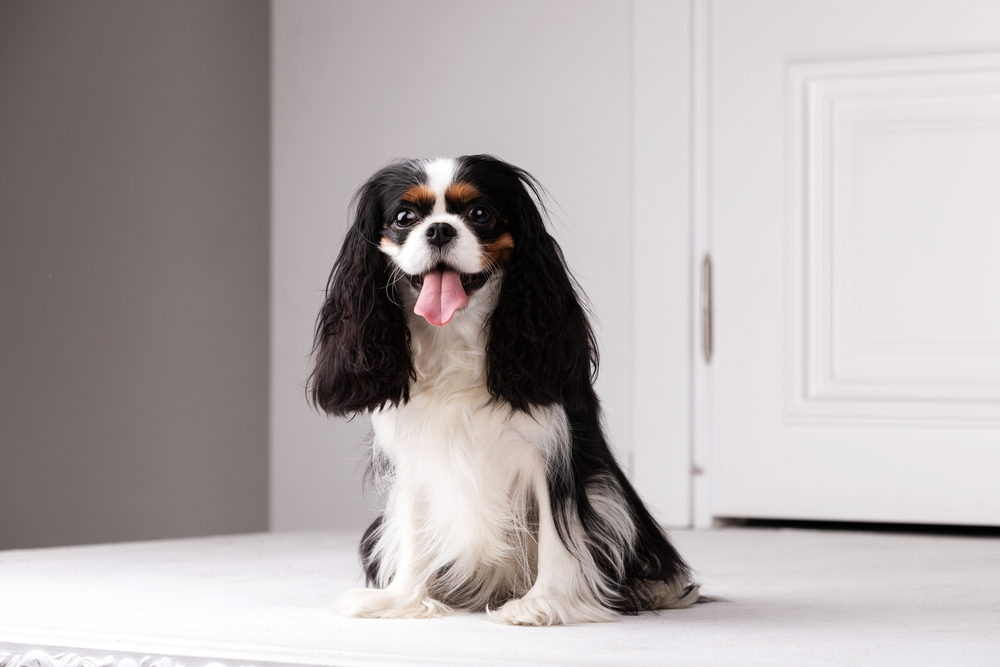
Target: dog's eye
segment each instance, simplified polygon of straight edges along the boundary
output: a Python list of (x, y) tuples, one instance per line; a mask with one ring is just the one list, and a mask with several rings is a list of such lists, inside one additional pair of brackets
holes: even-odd
[(399, 211), (396, 215), (395, 224), (400, 227), (405, 227), (410, 225), (415, 221), (415, 216), (413, 212), (405, 209)]
[(470, 221), (481, 224), (488, 223), (491, 218), (489, 211), (483, 207), (474, 207), (470, 209), (469, 215)]

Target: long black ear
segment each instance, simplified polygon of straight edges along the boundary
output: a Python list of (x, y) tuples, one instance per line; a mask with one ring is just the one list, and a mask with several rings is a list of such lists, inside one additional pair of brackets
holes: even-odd
[(544, 406), (559, 404), (572, 411), (595, 406), (597, 401), (593, 386), (598, 364), (597, 345), (584, 308), (578, 296), (575, 284), (567, 269), (561, 249), (545, 228), (539, 185), (526, 171), (504, 164), (516, 179), (515, 187), (506, 190), (510, 195), (511, 229), (515, 244), (507, 272), (502, 284), (497, 305), (490, 319), (490, 336), (488, 344), (488, 388), (493, 396), (503, 399), (519, 410), (530, 411), (531, 405)]
[(326, 299), (317, 321), (314, 345), (315, 366), (309, 381), (309, 391), (314, 404), (328, 413), (342, 416), (408, 401), (410, 381), (415, 376), (410, 354), (410, 332), (395, 287), (390, 278), (388, 263), (379, 246), (389, 186), (408, 171), (405, 164), (396, 164), (379, 171), (359, 190), (354, 199), (355, 218), (332, 270), (326, 290)]

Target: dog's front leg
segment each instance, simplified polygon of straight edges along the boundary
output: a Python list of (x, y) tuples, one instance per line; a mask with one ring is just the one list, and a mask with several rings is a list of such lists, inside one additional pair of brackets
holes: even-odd
[(522, 598), (509, 601), (499, 609), (489, 613), (494, 619), (516, 625), (546, 625), (610, 621), (617, 617), (599, 603), (597, 590), (602, 580), (584, 542), (584, 533), (575, 516), (571, 521), (570, 538), (574, 540), (575, 554), (568, 549), (558, 534), (554, 520), (549, 491), (544, 472), (539, 472), (534, 484), (539, 510), (537, 576), (531, 588)]
[(430, 597), (427, 586), (427, 554), (421, 543), (421, 533), (417, 511), (417, 496), (405, 488), (397, 488), (389, 504), (376, 549), (381, 558), (382, 580), (391, 579), (385, 588), (362, 588), (352, 589), (342, 594), (337, 603), (337, 611), (344, 616), (372, 618), (429, 618), (447, 614), (452, 611), (448, 606)]

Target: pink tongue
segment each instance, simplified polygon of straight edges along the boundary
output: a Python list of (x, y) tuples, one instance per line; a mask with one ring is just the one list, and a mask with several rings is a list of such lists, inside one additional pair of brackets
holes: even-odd
[(468, 298), (462, 285), (460, 276), (457, 272), (450, 270), (435, 270), (424, 276), (423, 283), (414, 311), (418, 315), (422, 316), (431, 324), (435, 326), (443, 326), (450, 321), (457, 310), (465, 306), (468, 302)]

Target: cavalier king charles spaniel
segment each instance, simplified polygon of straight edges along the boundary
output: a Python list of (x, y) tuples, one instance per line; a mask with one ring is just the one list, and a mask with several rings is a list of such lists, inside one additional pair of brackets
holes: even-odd
[(328, 413), (343, 416), (370, 412), (372, 428), (370, 468), (384, 495), (384, 510), (363, 535), (359, 551), (369, 587), (348, 591), (338, 601), (339, 612), (348, 616), (394, 618), (434, 617), (456, 609), (485, 610), (495, 619), (523, 626), (609, 621), (618, 613), (686, 607), (700, 598), (688, 568), (617, 465), (602, 432), (599, 401), (593, 387), (598, 357), (594, 334), (560, 249), (544, 225), (541, 185), (528, 173), (494, 157), (479, 155), (445, 159), (397, 161), (375, 173), (357, 192), (353, 204), (355, 218), (331, 273), (316, 332), (315, 365), (308, 387), (315, 405)]

